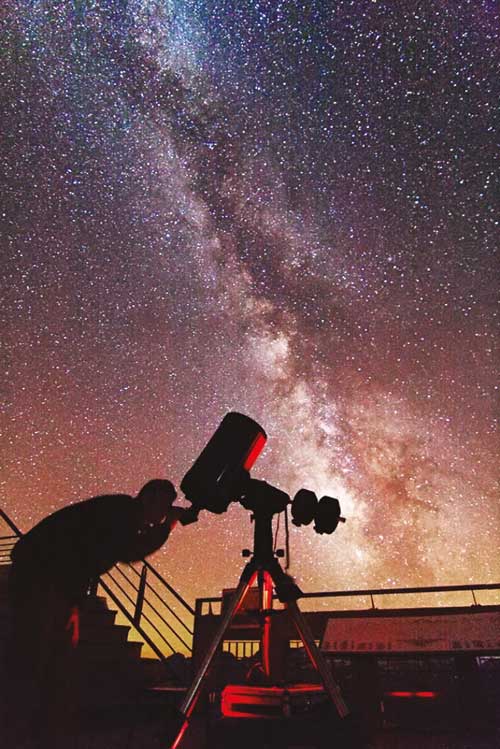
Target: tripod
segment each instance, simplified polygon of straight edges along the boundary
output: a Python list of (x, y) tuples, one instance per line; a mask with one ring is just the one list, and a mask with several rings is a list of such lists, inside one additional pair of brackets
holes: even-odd
[(273, 583), (278, 598), (285, 608), (295, 625), (311, 663), (320, 675), (325, 689), (340, 718), (345, 718), (349, 713), (338, 686), (334, 680), (328, 664), (317, 647), (309, 626), (297, 604), (297, 599), (301, 596), (301, 592), (290, 576), (283, 571), (273, 551), (272, 518), (274, 513), (263, 507), (259, 507), (254, 510), (254, 549), (252, 558), (244, 568), (238, 584), (222, 617), (216, 632), (205, 656), (185, 696), (180, 708), (174, 741), (170, 745), (170, 749), (177, 749), (189, 724), (189, 721), (205, 683), (210, 666), (236, 613), (242, 604), (249, 589), (257, 577), (258, 581), (260, 609), (263, 617), (261, 636), (261, 651), (262, 667), (265, 674), (270, 676), (270, 659), (269, 655), (272, 606), (272, 589)]

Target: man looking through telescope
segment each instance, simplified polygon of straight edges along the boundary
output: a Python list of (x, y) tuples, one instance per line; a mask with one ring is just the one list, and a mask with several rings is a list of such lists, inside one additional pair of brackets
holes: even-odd
[(169, 480), (155, 479), (145, 484), (136, 497), (123, 494), (98, 496), (66, 507), (48, 516), (21, 538), (13, 548), (9, 584), (12, 613), (12, 636), (7, 661), (11, 687), (9, 717), (12, 746), (19, 746), (17, 732), (32, 719), (35, 728), (31, 732), (40, 742), (39, 746), (56, 746), (62, 723), (69, 721), (68, 698), (76, 687), (71, 681), (71, 651), (77, 647), (79, 638), (79, 609), (92, 583), (117, 563), (141, 560), (161, 547), (166, 541), (172, 529), (185, 510), (171, 506), (177, 495), (173, 484)]

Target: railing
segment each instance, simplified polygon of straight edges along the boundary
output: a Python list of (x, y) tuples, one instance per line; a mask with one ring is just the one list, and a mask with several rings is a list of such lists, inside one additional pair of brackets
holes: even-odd
[(149, 651), (148, 656), (152, 653), (162, 660), (176, 651), (190, 657), (192, 652), (194, 611), (180, 595), (158, 572), (148, 561), (142, 561), (137, 563), (116, 565), (98, 581), (97, 590), (99, 586), (118, 608), (127, 621), (139, 634), (146, 644)]
[[(395, 596), (398, 600), (397, 607), (427, 607), (468, 605), (464, 602), (452, 601), (456, 594), (466, 593), (469, 598), (470, 605), (476, 606), (485, 605), (500, 605), (500, 582), (491, 584), (438, 586), (402, 588), (366, 589), (346, 591), (330, 591), (303, 593), (300, 599), (300, 606), (303, 611), (318, 611), (332, 608), (331, 599), (355, 599), (354, 605), (344, 606), (343, 610), (359, 610), (393, 608)], [(211, 613), (217, 615), (221, 612), (222, 597), (204, 597), (196, 600), (196, 616)], [(400, 600), (400, 596), (412, 599), (407, 606)], [(435, 596), (434, 602), (424, 602), (431, 594)], [(491, 592), (491, 596), (485, 596), (486, 592)], [(477, 593), (483, 594), (479, 599)], [(277, 596), (273, 596), (273, 600), (277, 600)]]
[(9, 535), (0, 536), (0, 565), (6, 565), (10, 564), (10, 553), (16, 542), (22, 534), (21, 532), (14, 523), (2, 509), (0, 509), (0, 516), (8, 527), (13, 533)]
[[(100, 588), (146, 646), (145, 655), (155, 656), (164, 662), (173, 652), (180, 652), (189, 657), (192, 651), (194, 611), (182, 597), (157, 571), (149, 562), (144, 560), (136, 563), (116, 565), (96, 582), (90, 592), (96, 594)], [(0, 536), (0, 565), (7, 565), (11, 564), (10, 553), (17, 541), (23, 534), (4, 511), (0, 509), (0, 516), (12, 533)]]

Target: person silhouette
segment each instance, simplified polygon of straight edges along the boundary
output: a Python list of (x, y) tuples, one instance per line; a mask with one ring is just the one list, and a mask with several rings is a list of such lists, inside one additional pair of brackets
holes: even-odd
[(12, 613), (10, 646), (6, 657), (10, 691), (7, 719), (11, 746), (21, 746), (23, 733), (38, 746), (55, 748), (66, 743), (76, 705), (71, 706), (70, 692), (74, 694), (74, 656), (79, 640), (80, 606), (84, 601), (93, 582), (117, 563), (141, 560), (161, 548), (184, 509), (171, 507), (177, 495), (173, 483), (164, 479), (155, 479), (146, 483), (135, 497), (123, 494), (97, 496), (65, 507), (46, 517), (18, 540), (11, 554), (12, 563), (9, 579), (9, 593)]

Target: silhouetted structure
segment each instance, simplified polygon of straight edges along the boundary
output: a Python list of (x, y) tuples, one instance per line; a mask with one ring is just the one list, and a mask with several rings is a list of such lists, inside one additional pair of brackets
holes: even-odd
[(9, 588), (12, 610), (11, 646), (8, 650), (6, 666), (10, 682), (9, 703), (6, 709), (9, 729), (7, 747), (22, 746), (22, 736), (34, 738), (40, 747), (55, 748), (66, 743), (78, 702), (78, 676), (75, 672), (76, 660), (73, 656), (79, 637), (79, 607), (93, 581), (120, 561), (128, 562), (142, 559), (161, 547), (165, 543), (178, 516), (177, 510), (171, 506), (177, 494), (170, 481), (157, 479), (147, 483), (136, 497), (120, 494), (95, 497), (64, 508), (47, 517), (19, 540), (13, 550)]

